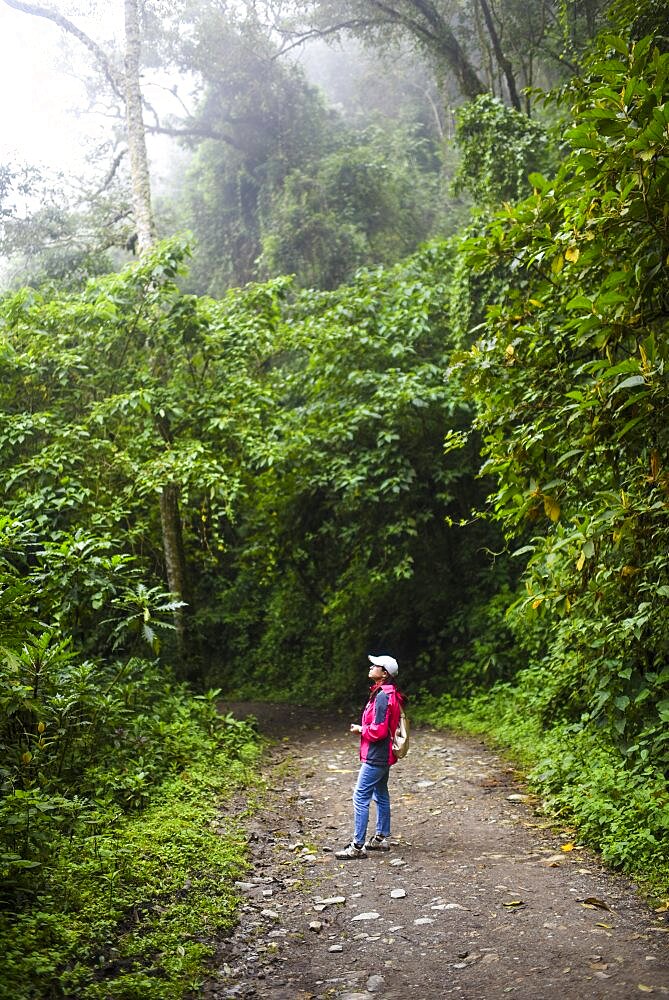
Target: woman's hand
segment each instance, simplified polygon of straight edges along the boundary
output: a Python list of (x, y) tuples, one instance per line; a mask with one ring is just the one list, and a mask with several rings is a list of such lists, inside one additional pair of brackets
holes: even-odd
[(350, 732), (359, 734), (362, 733), (362, 726), (358, 724), (351, 724), (350, 727)]

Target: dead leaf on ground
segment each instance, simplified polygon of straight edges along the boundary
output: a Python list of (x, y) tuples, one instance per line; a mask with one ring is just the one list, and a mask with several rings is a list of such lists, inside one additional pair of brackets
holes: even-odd
[(603, 909), (608, 911), (612, 910), (606, 902), (595, 897), (587, 897), (585, 898), (575, 900), (582, 905), (587, 907)]

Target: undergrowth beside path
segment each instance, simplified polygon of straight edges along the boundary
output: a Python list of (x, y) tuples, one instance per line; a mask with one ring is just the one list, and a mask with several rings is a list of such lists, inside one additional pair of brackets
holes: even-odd
[[(259, 751), (250, 728), (238, 725), (236, 752), (220, 732), (202, 741), (199, 753), (184, 770), (162, 783), (145, 809), (123, 816), (99, 818), (99, 825), (91, 824), (88, 835), (63, 840), (38, 892), (20, 908), (5, 909), (0, 915), (0, 948), (3, 954), (0, 993), (1, 1000), (55, 1000), (62, 997), (104, 1000), (177, 1000), (202, 982), (204, 969), (213, 951), (213, 940), (233, 927), (239, 898), (233, 884), (247, 868), (247, 847), (240, 825), (244, 812), (252, 808), (259, 786), (254, 764)], [(227, 812), (234, 793), (244, 789), (244, 807)]]

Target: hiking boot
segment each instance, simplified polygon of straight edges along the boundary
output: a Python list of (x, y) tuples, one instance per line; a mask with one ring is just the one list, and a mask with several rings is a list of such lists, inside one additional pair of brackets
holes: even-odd
[(390, 845), (388, 839), (382, 835), (377, 833), (366, 842), (365, 847), (367, 851), (382, 851), (386, 852), (390, 850)]
[(359, 859), (367, 858), (368, 856), (365, 846), (358, 847), (353, 840), (347, 847), (335, 853), (335, 857), (342, 860)]

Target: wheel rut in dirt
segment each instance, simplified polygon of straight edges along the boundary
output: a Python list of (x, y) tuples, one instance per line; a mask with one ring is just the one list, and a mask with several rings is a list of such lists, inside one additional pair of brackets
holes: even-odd
[(337, 861), (333, 852), (351, 839), (351, 793), (358, 767), (357, 739), (348, 733), (349, 717), (344, 713), (333, 719), (315, 711), (260, 703), (225, 703), (222, 707), (240, 717), (254, 715), (270, 740), (265, 769), (268, 792), (264, 807), (247, 825), (253, 869), (238, 887), (243, 900), (238, 928), (229, 939), (218, 942), (218, 974), (197, 994), (211, 1000), (234, 997), (285, 1000), (395, 1000), (450, 997), (479, 1000), (515, 997), (536, 1000), (622, 1000), (646, 994), (669, 996), (669, 922), (666, 914), (656, 914), (637, 897), (631, 881), (607, 872), (592, 853), (580, 847), (569, 830), (559, 831), (533, 812), (531, 799), (519, 788), (512, 768), (478, 741), (424, 728), (413, 731), (411, 753), (391, 769), (392, 849), (361, 860)]

